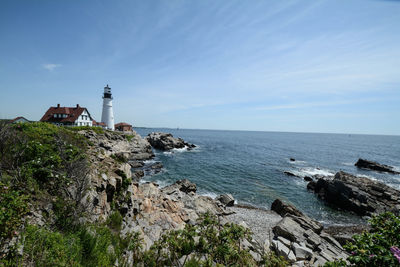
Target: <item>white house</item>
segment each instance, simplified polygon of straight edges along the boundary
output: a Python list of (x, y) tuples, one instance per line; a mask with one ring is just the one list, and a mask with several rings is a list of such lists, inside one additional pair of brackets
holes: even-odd
[(47, 122), (55, 124), (61, 126), (93, 126), (93, 120), (88, 110), (84, 107), (80, 107), (78, 103), (75, 107), (60, 107), (60, 103), (55, 107), (50, 107), (40, 120), (42, 122)]

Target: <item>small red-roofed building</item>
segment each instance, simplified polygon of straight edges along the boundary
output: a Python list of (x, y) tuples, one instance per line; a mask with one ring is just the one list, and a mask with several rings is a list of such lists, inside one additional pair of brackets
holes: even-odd
[(92, 123), (93, 127), (100, 127), (104, 129), (105, 129), (107, 128), (105, 123), (103, 122), (98, 122), (95, 120), (94, 119)]
[(20, 116), (18, 117), (17, 117), (11, 120), (10, 123), (22, 123), (31, 122), (25, 118), (21, 116)]
[(46, 122), (61, 126), (93, 126), (93, 120), (90, 114), (86, 108), (82, 107), (78, 104), (74, 107), (61, 107), (59, 103), (56, 107), (50, 107), (40, 120), (42, 122)]
[(127, 123), (122, 122), (120, 123), (115, 124), (115, 130), (122, 131), (132, 131), (132, 125), (131, 125)]

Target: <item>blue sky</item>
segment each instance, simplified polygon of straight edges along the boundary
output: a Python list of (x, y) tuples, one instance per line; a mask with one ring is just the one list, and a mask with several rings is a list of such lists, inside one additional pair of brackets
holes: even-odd
[(383, 134), (400, 134), (400, 1), (365, 0), (297, 1), (211, 1), (205, 0), (165, 1), (58, 1), (48, 0), (34, 1), (2, 0), (0, 4), (0, 118), (10, 118), (21, 115), (37, 121), (49, 107), (59, 103), (64, 106), (81, 105), (87, 107), (96, 120), (100, 120), (102, 103), (101, 94), (107, 82), (113, 90), (115, 121), (125, 121), (137, 126), (212, 129)]

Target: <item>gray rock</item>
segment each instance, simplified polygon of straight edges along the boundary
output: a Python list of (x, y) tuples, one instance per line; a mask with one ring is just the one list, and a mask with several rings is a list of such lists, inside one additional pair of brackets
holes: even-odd
[(297, 243), (293, 243), (292, 247), (295, 254), (296, 255), (296, 259), (297, 261), (302, 260), (310, 260), (313, 254), (313, 251), (305, 246), (303, 244), (303, 246)]
[(220, 196), (215, 199), (219, 201), (226, 206), (232, 206), (234, 205), (234, 201), (235, 201), (232, 195), (230, 194), (221, 194)]
[(380, 164), (376, 162), (363, 159), (360, 158), (355, 164), (356, 167), (360, 168), (373, 170), (381, 172), (385, 172), (393, 174), (400, 174), (400, 172), (393, 170), (393, 167), (388, 165)]
[(188, 147), (186, 148), (191, 149), (196, 146), (195, 145), (187, 143), (182, 139), (180, 138), (175, 138), (169, 133), (153, 132), (149, 134), (146, 138), (153, 148), (165, 151), (170, 150), (176, 148), (183, 148)]
[(333, 179), (321, 178), (310, 187), (311, 181), (308, 188), (314, 191), (319, 197), (327, 202), (344, 210), (352, 211), (361, 216), (369, 216), (389, 211), (399, 215), (400, 211), (400, 201), (398, 197), (400, 195), (400, 191), (388, 186), (383, 183), (362, 177), (358, 177), (341, 171), (336, 174)]

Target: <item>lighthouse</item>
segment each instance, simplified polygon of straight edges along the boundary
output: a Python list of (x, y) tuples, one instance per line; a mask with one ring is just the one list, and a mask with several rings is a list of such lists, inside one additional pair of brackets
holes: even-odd
[(107, 129), (114, 130), (114, 120), (112, 104), (112, 99), (111, 88), (107, 85), (108, 86), (104, 87), (103, 104), (102, 115), (102, 119), (101, 121), (106, 124)]

